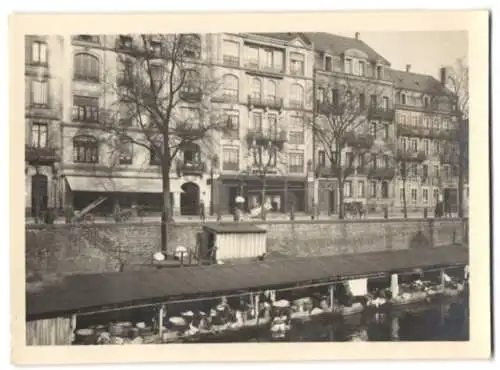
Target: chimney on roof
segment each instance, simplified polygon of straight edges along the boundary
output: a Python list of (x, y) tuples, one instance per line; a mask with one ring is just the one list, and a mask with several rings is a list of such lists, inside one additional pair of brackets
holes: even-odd
[(407, 64), (406, 67), (406, 72), (410, 72), (411, 68), (411, 64)]
[(359, 40), (360, 33), (358, 32), (356, 32), (355, 35), (355, 39), (358, 40)]
[(441, 66), (439, 70), (439, 75), (440, 81), (443, 86), (446, 86), (448, 77), (447, 69), (445, 66)]

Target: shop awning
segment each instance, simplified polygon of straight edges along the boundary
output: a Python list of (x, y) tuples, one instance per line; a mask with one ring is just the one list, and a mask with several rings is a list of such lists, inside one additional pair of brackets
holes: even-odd
[(104, 192), (116, 192), (139, 193), (162, 193), (162, 179), (140, 178), (128, 178), (106, 177), (78, 176), (65, 176), (68, 184), (72, 191)]

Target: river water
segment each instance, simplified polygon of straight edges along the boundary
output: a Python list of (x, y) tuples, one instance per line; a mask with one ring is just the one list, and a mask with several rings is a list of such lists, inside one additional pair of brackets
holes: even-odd
[[(286, 337), (278, 340), (286, 342), (325, 342), (330, 341), (334, 342), (357, 341), (467, 341), (469, 337), (469, 326), (468, 303), (467, 298), (454, 298), (432, 303), (425, 303), (395, 310), (386, 314), (356, 315), (344, 318), (310, 320), (305, 322), (294, 322)], [(270, 331), (266, 329), (250, 333), (239, 333), (229, 338), (209, 340), (213, 342), (269, 342), (277, 340), (272, 338)]]

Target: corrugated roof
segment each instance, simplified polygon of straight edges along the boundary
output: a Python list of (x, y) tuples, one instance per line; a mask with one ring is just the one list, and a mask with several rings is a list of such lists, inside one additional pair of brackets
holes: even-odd
[(208, 223), (203, 225), (203, 228), (208, 230), (214, 232), (221, 234), (234, 233), (264, 233), (267, 231), (252, 224), (246, 223), (240, 223), (234, 222), (232, 223)]
[(395, 85), (395, 89), (416, 90), (414, 91), (424, 92), (435, 95), (448, 95), (452, 93), (448, 89), (444, 88), (442, 84), (434, 77), (429, 75), (403, 71), (399, 70), (392, 69), (388, 71), (391, 78)]
[(423, 267), (468, 264), (468, 248), (453, 247), (423, 248), (417, 249), (317, 257), (284, 259), (233, 265), (220, 265), (164, 269), (153, 271), (134, 271), (128, 272), (69, 276), (59, 283), (51, 286), (47, 286), (40, 291), (26, 293), (27, 317), (54, 316), (65, 313), (89, 311), (105, 307), (121, 307), (137, 304), (151, 304), (182, 296), (186, 298), (228, 293), (243, 290), (252, 290), (304, 283), (329, 279), (334, 280), (341, 276), (348, 277), (368, 275), (380, 272), (395, 271)]
[(318, 51), (327, 52), (333, 55), (340, 55), (349, 49), (357, 49), (367, 54), (369, 59), (373, 61), (380, 61), (390, 67), (390, 62), (361, 40), (322, 32), (316, 32), (314, 33), (305, 33), (305, 36), (314, 43), (314, 48)]

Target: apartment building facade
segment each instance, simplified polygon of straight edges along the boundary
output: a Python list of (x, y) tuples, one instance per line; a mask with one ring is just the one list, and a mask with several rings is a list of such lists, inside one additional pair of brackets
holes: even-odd
[(446, 209), (456, 213), (458, 202), (459, 151), (458, 133), (460, 128), (455, 114), (454, 99), (452, 94), (446, 87), (446, 69), (440, 69), (440, 82), (432, 76), (412, 73), (408, 64), (406, 71), (390, 70), (396, 89), (395, 99), (397, 134), (397, 146), (399, 153), (404, 153), (405, 157), (400, 159), (396, 185), (395, 208), (403, 209), (405, 195), (407, 210), (422, 211), (425, 207), (432, 212), (438, 202), (443, 202)]
[(61, 60), (62, 38), (57, 36), (31, 35), (26, 37), (25, 50), (25, 186), (26, 217), (30, 217), (45, 211), (50, 208), (61, 207), (62, 201), (60, 190), (60, 180), (62, 159), (58, 150), (60, 146), (60, 124), (62, 117), (62, 105), (60, 100), (62, 83), (59, 73)]
[[(426, 160), (411, 164), (405, 179), (408, 209), (432, 208), (438, 199), (456, 199), (457, 184), (456, 141), (453, 135), (455, 124), (449, 94), (441, 82), (431, 77), (391, 69), (389, 62), (362, 41), (357, 34), (352, 38), (320, 33), (220, 33), (198, 35), (200, 44), (199, 53), (193, 56), (221, 86), (208, 101), (210, 111), (218, 111), (230, 129), (223, 133), (214, 133), (210, 145), (193, 145), (180, 151), (171, 171), (171, 201), (174, 215), (198, 213), (201, 200), (207, 209), (225, 213), (232, 213), (236, 196), (243, 195), (248, 210), (265, 202), (271, 204), (273, 212), (287, 212), (292, 200), (295, 212), (311, 212), (315, 203), (320, 214), (338, 213), (339, 191), (343, 191), (345, 203), (357, 202), (372, 210), (402, 207), (402, 178), (397, 157), (398, 150), (422, 152)], [(159, 214), (163, 202), (161, 168), (155, 154), (139, 145), (128, 145), (117, 153), (114, 141), (100, 128), (99, 123), (116, 101), (121, 68), (116, 49), (126, 47), (135, 41), (131, 35), (90, 35), (36, 36), (26, 36), (25, 88), (26, 166), (25, 188), (27, 216), (52, 208), (82, 209), (100, 197), (105, 198), (94, 213), (111, 214), (115, 208), (132, 208), (136, 205), (154, 214)], [(324, 149), (313, 137), (311, 128), (321, 116), (320, 107), (334, 103), (336, 86), (353, 85), (360, 94), (359, 103), (367, 106), (364, 117), (367, 132), (375, 138), (373, 150), (352, 160), (354, 171), (345, 180), (343, 189), (339, 188)], [(261, 199), (263, 182), (250, 137), (278, 137), (285, 142), (279, 157), (272, 160), (266, 174), (265, 199)], [(189, 115), (192, 107), (190, 102), (180, 103), (181, 114)], [(130, 131), (140, 131), (132, 121)], [(349, 150), (340, 155), (349, 158)]]
[[(236, 196), (241, 195), (245, 198), (247, 209), (258, 207), (262, 201), (272, 205), (271, 212), (284, 212), (292, 201), (296, 211), (306, 211), (309, 206), (307, 202), (309, 188), (307, 163), (312, 159), (312, 135), (306, 123), (312, 117), (312, 99), (313, 81), (312, 76), (314, 55), (311, 43), (300, 34), (285, 33), (267, 34), (220, 34), (212, 35), (212, 59), (218, 61), (218, 77), (222, 82), (223, 86), (220, 97), (214, 99), (218, 109), (222, 109), (228, 117), (234, 130), (229, 134), (221, 136), (219, 154), (221, 159), (220, 174), (217, 179), (215, 195), (220, 212), (225, 213), (232, 212)], [(286, 143), (280, 154), (270, 161), (265, 176), (265, 200), (261, 199), (263, 180), (261, 175), (262, 167), (252, 152), (251, 136), (256, 134), (265, 138), (278, 135), (284, 138)]]
[[(339, 192), (344, 191), (344, 204), (356, 202), (372, 210), (390, 205), (394, 196), (394, 183), (393, 144), (395, 136), (394, 121), (394, 108), (393, 104), (394, 94), (393, 84), (388, 73), (390, 63), (361, 40), (358, 32), (353, 39), (324, 33), (307, 33), (307, 37), (315, 44), (315, 74), (314, 78), (316, 87), (315, 106), (316, 124), (320, 125), (326, 119), (321, 110), (323, 106), (337, 105), (338, 95), (353, 94), (357, 95), (347, 103), (356, 106), (359, 110), (339, 113), (349, 117), (342, 117), (336, 127), (342, 127), (337, 135), (343, 135), (352, 130), (374, 137), (373, 147), (368, 151), (358, 153), (347, 147), (343, 153), (339, 153), (342, 163), (348, 159), (354, 170), (343, 180), (343, 190), (338, 187), (338, 175), (333, 173), (331, 159), (327, 149), (317, 142), (315, 146), (316, 188), (316, 197), (320, 213), (334, 214), (339, 212)], [(363, 124), (350, 123), (353, 117)], [(340, 92), (341, 88), (350, 91)]]
[[(79, 210), (101, 197), (105, 198), (94, 213), (111, 214), (115, 208), (132, 208), (136, 205), (153, 213), (160, 212), (163, 199), (161, 173), (158, 159), (144, 147), (131, 145), (117, 153), (115, 140), (101, 129), (102, 119), (116, 102), (121, 66), (116, 50), (134, 44), (134, 38), (129, 35), (72, 35), (47, 38), (34, 36), (26, 38), (26, 127), (27, 133), (26, 154), (26, 205), (39, 204), (41, 209), (70, 207)], [(306, 164), (312, 153), (311, 139), (305, 130), (303, 123), (312, 107), (307, 95), (312, 89), (312, 48), (299, 35), (289, 34), (261, 35), (255, 34), (198, 34), (200, 45), (198, 63), (210, 70), (210, 77), (221, 82), (221, 90), (212, 97), (210, 110), (221, 111), (231, 128), (230, 133), (222, 135), (215, 133), (212, 145), (193, 145), (180, 151), (171, 172), (171, 200), (174, 215), (198, 213), (201, 200), (209, 212), (210, 204), (220, 205), (219, 212), (231, 212), (236, 193), (243, 189), (245, 197), (253, 205), (258, 204), (261, 185), (244, 138), (251, 130), (261, 132), (275, 130), (284, 135), (289, 143), (282, 160), (267, 172), (268, 194), (276, 210), (283, 211), (288, 194), (297, 194), (297, 207), (303, 210), (306, 187)], [(33, 144), (40, 150), (49, 147), (53, 155), (48, 163), (33, 164)], [(180, 114), (189, 114), (190, 103), (180, 104)], [(44, 124), (32, 119), (34, 113), (42, 115)], [(42, 88), (37, 85), (39, 80), (48, 82)], [(131, 131), (140, 129), (131, 121)]]

